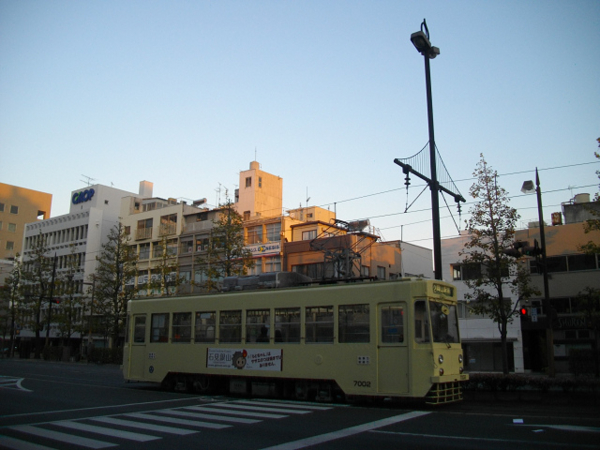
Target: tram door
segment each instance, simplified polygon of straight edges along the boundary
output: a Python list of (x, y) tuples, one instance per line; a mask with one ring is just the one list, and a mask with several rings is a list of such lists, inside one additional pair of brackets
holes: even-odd
[(409, 376), (408, 348), (406, 338), (406, 320), (404, 312), (406, 311), (406, 303), (401, 302), (397, 303), (378, 304), (378, 392), (391, 394), (408, 393), (409, 387)]
[(146, 374), (146, 315), (133, 315), (133, 337), (130, 343), (129, 376), (136, 379), (143, 379)]

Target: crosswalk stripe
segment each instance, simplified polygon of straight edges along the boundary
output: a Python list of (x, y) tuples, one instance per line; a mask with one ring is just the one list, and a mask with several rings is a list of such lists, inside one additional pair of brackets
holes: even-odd
[(282, 402), (260, 401), (244, 400), (240, 400), (233, 403), (238, 403), (254, 405), (265, 406), (277, 406), (281, 405), (287, 408), (301, 409), (316, 410), (330, 410), (334, 408), (330, 406), (307, 405), (291, 403), (292, 402)]
[(197, 433), (197, 431), (193, 430), (172, 427), (146, 423), (142, 422), (138, 422), (110, 417), (99, 417), (91, 418), (88, 420), (120, 426), (136, 428), (179, 435), (188, 435)]
[(205, 428), (220, 429), (232, 427), (230, 425), (216, 424), (207, 422), (187, 420), (185, 419), (180, 419), (152, 414), (142, 413), (129, 413), (124, 416), (168, 423), (190, 426), (200, 428)]
[(261, 420), (252, 419), (248, 419), (236, 417), (228, 417), (220, 416), (212, 414), (206, 414), (194, 412), (185, 411), (176, 409), (170, 410), (162, 410), (161, 413), (172, 415), (201, 419), (208, 419), (217, 421), (221, 421), (237, 423), (250, 424), (259, 423)]
[(279, 419), (288, 417), (287, 415), (263, 413), (257, 412), (250, 412), (238, 410), (224, 409), (220, 409), (218, 406), (222, 406), (222, 404), (218, 404), (218, 405), (206, 407), (200, 406), (186, 408), (196, 411), (199, 411), (213, 413), (233, 415), (243, 416), (258, 417), (264, 418)]
[(115, 429), (96, 426), (74, 421), (62, 421), (58, 422), (54, 422), (51, 424), (58, 426), (76, 430), (89, 432), (124, 439), (140, 442), (146, 442), (161, 439), (160, 437)]
[(22, 425), (10, 427), (10, 429), (40, 437), (46, 438), (61, 442), (73, 444), (82, 447), (97, 449), (112, 447), (118, 445), (113, 443), (86, 438), (46, 429), (32, 426), (30, 425)]
[(248, 406), (235, 402), (229, 403), (223, 403), (219, 404), (219, 407), (248, 410), (257, 411), (273, 412), (277, 413), (298, 414), (307, 414), (311, 411), (297, 410), (281, 408), (273, 408), (253, 406)]
[(1, 447), (13, 450), (55, 450), (55, 449), (41, 445), (28, 442), (6, 436), (0, 436), (0, 445)]

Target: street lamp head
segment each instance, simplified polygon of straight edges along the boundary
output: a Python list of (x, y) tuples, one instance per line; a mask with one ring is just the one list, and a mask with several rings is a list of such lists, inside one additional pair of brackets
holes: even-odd
[(535, 192), (535, 186), (533, 182), (534, 181), (529, 180), (527, 181), (525, 181), (522, 186), (521, 191), (522, 192), (526, 194)]
[(431, 45), (427, 35), (422, 31), (411, 34), (411, 41), (415, 47), (422, 55), (426, 56), (430, 59), (434, 59), (440, 52), (439, 48)]

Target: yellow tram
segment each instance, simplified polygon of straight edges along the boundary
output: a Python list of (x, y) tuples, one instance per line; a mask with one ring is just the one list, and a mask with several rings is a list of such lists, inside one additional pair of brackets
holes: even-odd
[(463, 371), (463, 355), (459, 335), (455, 286), (438, 280), (400, 279), (401, 280), (248, 291), (193, 296), (138, 299), (129, 302), (126, 344), (124, 350), (123, 369), (125, 380), (162, 383), (170, 388), (210, 392), (217, 389), (234, 394), (248, 394), (258, 396), (277, 396), (324, 401), (357, 397), (402, 397), (425, 398), (431, 403), (444, 403), (461, 400), (461, 384), (469, 378)]

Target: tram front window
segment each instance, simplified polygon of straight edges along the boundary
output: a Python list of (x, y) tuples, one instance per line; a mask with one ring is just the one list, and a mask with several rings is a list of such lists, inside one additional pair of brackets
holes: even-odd
[(449, 343), (459, 343), (458, 319), (455, 305), (449, 305), (434, 301), (430, 301), (430, 306), (432, 330), (433, 338), (434, 342)]

